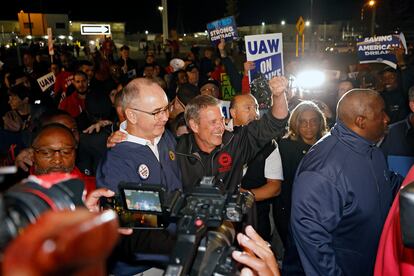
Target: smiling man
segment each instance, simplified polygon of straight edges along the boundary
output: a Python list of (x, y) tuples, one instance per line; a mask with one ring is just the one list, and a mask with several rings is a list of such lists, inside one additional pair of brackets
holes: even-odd
[(123, 91), (121, 103), (123, 111), (126, 117), (126, 122), (120, 125), (120, 130), (126, 134), (126, 140), (118, 144), (107, 152), (104, 158), (99, 166), (96, 174), (98, 187), (105, 187), (117, 192), (119, 182), (123, 181), (147, 184), (158, 184), (164, 187), (169, 191), (181, 188), (181, 184), (180, 171), (174, 153), (176, 141), (173, 135), (165, 129), (169, 114), (169, 106), (167, 96), (159, 85), (150, 79), (138, 78), (130, 82)]
[(288, 112), (285, 93), (287, 86), (287, 80), (283, 77), (276, 77), (269, 81), (269, 86), (272, 92), (273, 104), (271, 111), (263, 116), (260, 120), (253, 121), (248, 125), (231, 132), (225, 130), (224, 119), (219, 103), (217, 99), (207, 95), (198, 96), (188, 103), (185, 110), (185, 120), (192, 133), (182, 136), (177, 144), (176, 153), (182, 174), (184, 189), (194, 186), (205, 176), (215, 176), (216, 184), (226, 191), (233, 191), (241, 181), (243, 165), (247, 163), (272, 139), (283, 134), (287, 120)]
[[(121, 181), (143, 184), (159, 185), (169, 191), (181, 189), (181, 175), (174, 152), (176, 141), (172, 133), (164, 130), (169, 116), (169, 106), (167, 96), (159, 85), (150, 79), (138, 78), (131, 81), (122, 91), (121, 102), (122, 109), (127, 120), (121, 124), (120, 131), (126, 134), (126, 139), (107, 151), (96, 172), (97, 187), (108, 188), (118, 194), (118, 186)], [(161, 254), (170, 252), (175, 244), (174, 236), (166, 230), (152, 230), (138, 229), (132, 235), (122, 238), (118, 250), (114, 255), (116, 259), (124, 257), (133, 258), (136, 252)]]

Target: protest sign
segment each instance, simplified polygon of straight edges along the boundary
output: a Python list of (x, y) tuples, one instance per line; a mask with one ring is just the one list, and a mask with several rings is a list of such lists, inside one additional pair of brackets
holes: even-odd
[(283, 50), (282, 33), (273, 33), (275, 34), (253, 35), (249, 36), (245, 36), (246, 53), (247, 61), (253, 61), (255, 64), (255, 69), (249, 71), (249, 80), (250, 84), (258, 75), (263, 75), (268, 80), (275, 76), (279, 76), (283, 75)]
[(391, 49), (399, 47), (400, 41), (399, 35), (383, 35), (385, 36), (368, 37), (364, 38), (357, 42), (357, 46), (358, 56), (360, 63), (383, 63), (388, 65), (395, 69), (397, 68), (397, 62), (396, 57), (391, 51)]
[(43, 93), (45, 91), (50, 87), (53, 86), (56, 80), (55, 75), (51, 72), (37, 79), (37, 81)]
[(223, 18), (219, 20), (211, 22), (207, 24), (207, 30), (211, 41), (213, 45), (217, 45), (220, 41), (222, 38), (226, 41), (231, 41), (238, 37), (237, 32), (237, 28), (234, 17), (230, 15), (230, 17)]

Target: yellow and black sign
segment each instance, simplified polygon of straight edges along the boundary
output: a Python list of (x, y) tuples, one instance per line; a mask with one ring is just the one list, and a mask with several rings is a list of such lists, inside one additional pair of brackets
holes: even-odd
[(304, 55), (305, 41), (304, 31), (305, 27), (305, 22), (302, 16), (300, 16), (296, 24), (297, 33), (296, 36), (296, 57), (300, 56), (299, 55), (299, 36), (301, 36), (302, 42), (302, 56)]
[(300, 36), (301, 35), (302, 35), (304, 31), (305, 27), (305, 22), (302, 16), (300, 16), (296, 24), (296, 28)]

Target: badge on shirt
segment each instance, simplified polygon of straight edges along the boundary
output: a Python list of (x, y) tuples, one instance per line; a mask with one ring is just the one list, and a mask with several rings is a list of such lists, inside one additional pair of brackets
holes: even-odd
[(171, 149), (169, 152), (169, 156), (170, 160), (174, 161), (175, 159), (175, 155), (173, 151)]
[(226, 172), (231, 170), (232, 164), (232, 158), (230, 154), (226, 152), (222, 152), (218, 157), (218, 162), (220, 167), (218, 169), (219, 172)]
[(149, 178), (150, 172), (148, 166), (145, 164), (140, 164), (138, 167), (138, 171), (137, 171), (141, 179), (145, 180)]

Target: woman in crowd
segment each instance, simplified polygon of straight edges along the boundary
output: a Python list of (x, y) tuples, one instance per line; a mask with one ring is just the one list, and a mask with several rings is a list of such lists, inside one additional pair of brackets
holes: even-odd
[(326, 132), (327, 128), (326, 120), (322, 112), (315, 103), (308, 101), (303, 101), (294, 108), (291, 114), (288, 124), (288, 134), (278, 142), (282, 162), (284, 179), (282, 183), (282, 190), (280, 195), (276, 197), (273, 203), (273, 213), (276, 227), (278, 232), (285, 247), (286, 243), (291, 206), (292, 186), (297, 168), (301, 160), (314, 143), (315, 144)]

